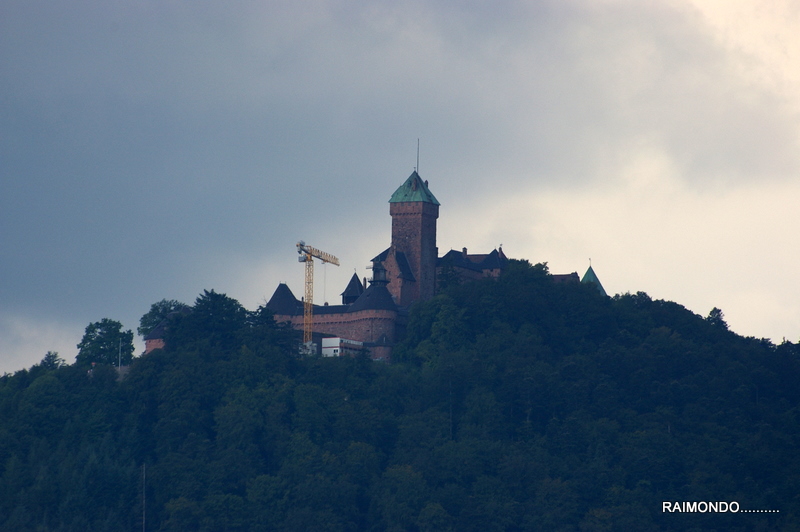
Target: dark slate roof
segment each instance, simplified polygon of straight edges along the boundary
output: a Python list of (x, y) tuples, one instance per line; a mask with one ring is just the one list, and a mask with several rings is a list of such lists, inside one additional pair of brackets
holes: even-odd
[(593, 269), (590, 264), (588, 269), (582, 278), (581, 283), (594, 283), (600, 293), (605, 296), (607, 295), (603, 287), (595, 273)]
[(365, 290), (363, 285), (361, 281), (356, 273), (354, 273), (349, 282), (345, 290), (341, 295), (346, 299), (351, 298), (356, 298), (362, 294)]
[(400, 251), (396, 251), (395, 256), (400, 272), (400, 277), (407, 280), (414, 281), (416, 280), (413, 274), (412, 270), (405, 253)]
[(483, 270), (478, 265), (465, 258), (462, 252), (454, 250), (451, 250), (443, 256), (437, 259), (437, 266), (444, 266), (449, 265), (479, 272)]
[(502, 250), (494, 250), (488, 254), (468, 254), (465, 256), (463, 252), (452, 250), (437, 260), (437, 266), (450, 265), (479, 272), (484, 270), (499, 269), (505, 268), (508, 263), (507, 257), (503, 254)]
[(159, 339), (163, 339), (165, 335), (167, 326), (167, 319), (163, 319), (148, 335), (144, 337), (144, 341)]
[(273, 294), (266, 306), (270, 310), (275, 314), (280, 315), (295, 315), (298, 311), (302, 313), (302, 302), (297, 299), (289, 288), (285, 283), (280, 283)]
[[(328, 314), (347, 313), (351, 305), (341, 304), (343, 305), (313, 305), (313, 309), (314, 315)], [(302, 304), (300, 308), (302, 314)]]
[(424, 202), (431, 203), (435, 205), (441, 205), (428, 188), (427, 183), (423, 181), (419, 175), (415, 170), (407, 180), (394, 192), (389, 201), (390, 203), (409, 202)]
[(389, 252), (391, 248), (388, 248), (382, 252), (377, 256), (372, 259), (371, 258), (371, 262), (382, 262), (386, 260), (388, 258)]
[(495, 249), (487, 255), (484, 259), (481, 264), (484, 269), (501, 269), (505, 268), (509, 261), (502, 251), (502, 249)]
[(574, 272), (569, 274), (552, 274), (551, 276), (553, 281), (557, 283), (570, 283), (572, 282), (577, 283), (581, 282), (577, 272)]
[[(400, 251), (395, 251), (395, 258), (399, 268), (401, 277), (407, 280), (414, 281), (416, 280), (405, 253)], [(390, 247), (385, 250), (377, 256), (370, 262), (385, 262), (389, 256), (392, 248)]]
[[(297, 315), (302, 315), (304, 312), (303, 302), (296, 298), (286, 284), (280, 283), (273, 295), (267, 304), (267, 308), (277, 315), (286, 315), (290, 316)], [(346, 313), (352, 305), (314, 305), (314, 314), (327, 314)]]
[(363, 310), (388, 310), (397, 311), (397, 306), (387, 288), (382, 282), (378, 284), (373, 284), (365, 290), (365, 291), (349, 308), (349, 312), (355, 312)]

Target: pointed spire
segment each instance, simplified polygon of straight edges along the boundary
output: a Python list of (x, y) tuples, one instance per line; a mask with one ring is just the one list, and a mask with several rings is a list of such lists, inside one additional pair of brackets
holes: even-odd
[(581, 280), (581, 284), (593, 283), (601, 294), (604, 296), (608, 296), (602, 285), (599, 279), (595, 273), (591, 265), (591, 258), (590, 260), (590, 265), (586, 272)]
[(350, 304), (356, 301), (360, 295), (365, 291), (364, 286), (358, 277), (357, 273), (354, 273), (349, 282), (345, 290), (342, 294), (342, 304)]

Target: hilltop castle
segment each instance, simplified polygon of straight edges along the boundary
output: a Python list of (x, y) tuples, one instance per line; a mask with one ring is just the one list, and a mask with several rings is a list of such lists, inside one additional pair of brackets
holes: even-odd
[[(465, 247), (461, 252), (452, 251), (439, 258), (436, 240), (436, 229), (440, 203), (415, 170), (404, 183), (393, 193), (389, 201), (392, 229), (390, 246), (372, 259), (373, 276), (367, 288), (354, 273), (343, 293), (341, 305), (314, 306), (314, 332), (320, 335), (331, 335), (363, 343), (373, 359), (390, 360), (393, 344), (402, 337), (408, 318), (408, 309), (414, 302), (427, 300), (435, 295), (437, 287), (437, 274), (444, 266), (461, 279), (468, 280), (498, 276), (508, 261), (501, 249), (479, 255), (468, 254)], [(280, 284), (267, 304), (278, 322), (286, 322), (300, 330), (303, 325), (303, 305), (285, 284)]]
[[(501, 247), (486, 254), (469, 254), (466, 247), (460, 251), (452, 250), (439, 258), (436, 240), (436, 225), (439, 214), (439, 202), (416, 171), (393, 193), (389, 201), (392, 226), (390, 246), (372, 259), (373, 276), (368, 287), (354, 274), (342, 294), (342, 305), (314, 305), (313, 336), (316, 343), (324, 345), (325, 337), (340, 338), (339, 349), (328, 354), (340, 355), (357, 347), (367, 349), (372, 359), (390, 361), (393, 345), (403, 337), (408, 320), (408, 310), (413, 303), (433, 298), (437, 291), (437, 283), (444, 281), (459, 282), (498, 277), (509, 262)], [(298, 330), (303, 328), (304, 318), (303, 302), (297, 299), (285, 283), (280, 283), (266, 305), (273, 313), (277, 323), (286, 323)], [(590, 265), (582, 281), (576, 272), (551, 276), (554, 282), (593, 282), (602, 294), (606, 294)], [(146, 353), (164, 346), (164, 321), (146, 337)]]

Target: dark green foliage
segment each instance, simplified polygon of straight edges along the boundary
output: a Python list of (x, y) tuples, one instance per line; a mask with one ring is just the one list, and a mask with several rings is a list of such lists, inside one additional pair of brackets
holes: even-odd
[(87, 367), (93, 363), (99, 364), (121, 365), (129, 365), (132, 359), (134, 350), (132, 330), (122, 332), (122, 323), (104, 317), (100, 322), (90, 323), (86, 328), (85, 333), (81, 341), (77, 346), (79, 351), (76, 357), (76, 364)]
[(45, 356), (39, 364), (39, 367), (45, 370), (52, 370), (57, 369), (65, 365), (65, 361), (59, 357), (58, 353), (53, 351), (48, 351)]
[(152, 304), (149, 311), (140, 318), (140, 324), (136, 331), (141, 337), (145, 337), (165, 319), (173, 312), (179, 312), (189, 308), (189, 306), (176, 300), (170, 300), (164, 299), (160, 301)]
[[(168, 330), (167, 347), (135, 360), (123, 381), (108, 364), (65, 366), (51, 353), (37, 366), (0, 378), (0, 530), (142, 530), (142, 487), (147, 499), (147, 530), (253, 530), (414, 531), (557, 530), (791, 530), (799, 528), (800, 446), (800, 346), (737, 336), (716, 320), (695, 315), (676, 303), (654, 300), (642, 293), (603, 298), (592, 286), (554, 283), (545, 266), (514, 261), (500, 279), (455, 285), (412, 310), (404, 342), (396, 347), (394, 365), (374, 363), (365, 358), (320, 359), (295, 357), (292, 332), (275, 324), (267, 308), (249, 312), (223, 293), (203, 292), (190, 313), (175, 315)], [(743, 509), (779, 509), (779, 514), (664, 514), (661, 501), (721, 501), (737, 501)]]
[(710, 312), (706, 319), (710, 323), (716, 326), (725, 330), (728, 330), (728, 326), (724, 319), (724, 314), (720, 308), (714, 307)]
[(456, 271), (451, 256), (447, 254), (440, 262), (436, 279), (437, 290), (441, 291), (459, 285), (461, 281), (460, 277)]
[(205, 345), (210, 347), (229, 348), (234, 347), (236, 343), (236, 335), (244, 328), (248, 321), (248, 312), (238, 301), (225, 295), (210, 291), (205, 290), (196, 300), (191, 313), (175, 316), (168, 330), (167, 343), (184, 349), (188, 344)]

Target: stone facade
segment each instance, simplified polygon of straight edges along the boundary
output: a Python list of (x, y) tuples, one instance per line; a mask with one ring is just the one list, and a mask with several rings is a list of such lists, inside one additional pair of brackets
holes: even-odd
[[(367, 309), (350, 313), (345, 306), (332, 307), (338, 312), (325, 312), (323, 306), (318, 312), (315, 308), (314, 321), (314, 331), (330, 335), (359, 341), (366, 344), (386, 342), (394, 343), (396, 339), (396, 325), (398, 317), (398, 310)], [(275, 314), (274, 319), (280, 323), (284, 322), (299, 330), (303, 328), (303, 313), (293, 315)]]
[(152, 339), (145, 339), (145, 349), (144, 354), (148, 354), (155, 349), (162, 349), (166, 346), (163, 338), (154, 338)]
[[(435, 294), (435, 276), (438, 251), (436, 244), (436, 223), (439, 213), (439, 205), (425, 202), (394, 202), (389, 205), (392, 222), (392, 242), (385, 266), (390, 281), (388, 288), (400, 306), (407, 306), (416, 301), (429, 299)], [(412, 276), (407, 275), (398, 263), (399, 252), (405, 255)]]

